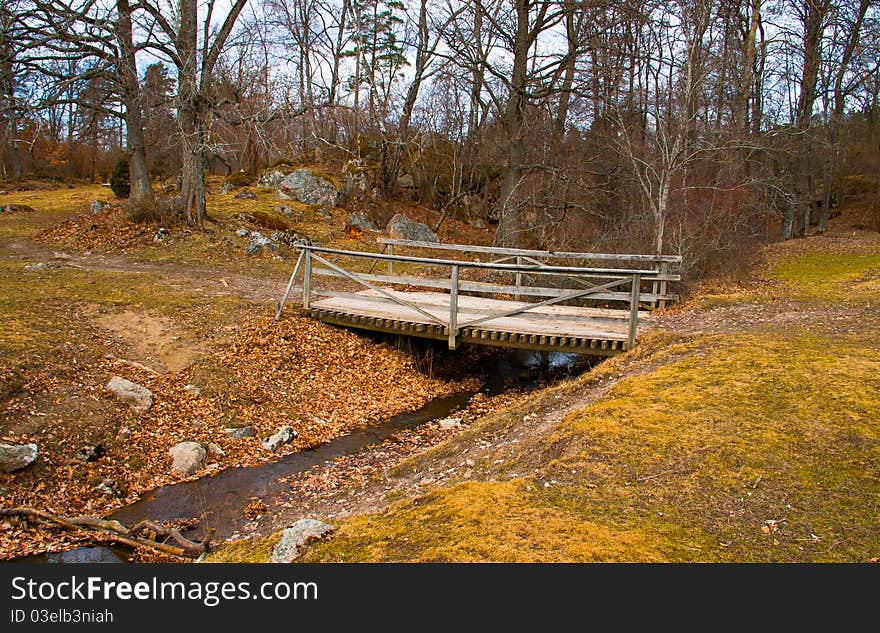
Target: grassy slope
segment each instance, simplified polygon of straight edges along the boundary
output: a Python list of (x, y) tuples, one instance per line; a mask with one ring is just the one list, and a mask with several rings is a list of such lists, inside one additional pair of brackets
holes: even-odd
[[(878, 319), (873, 308), (880, 297), (880, 247), (864, 244), (836, 246), (820, 239), (777, 246), (769, 252), (768, 283), (730, 298), (732, 305), (773, 302), (777, 296), (793, 296), (804, 310), (820, 307), (839, 312), (838, 323), (770, 323), (727, 334), (694, 335), (654, 352), (635, 365), (648, 371), (628, 372), (604, 397), (565, 416), (552, 432), (522, 441), (488, 481), (461, 481), (418, 498), (402, 500), (383, 513), (356, 517), (340, 525), (335, 537), (310, 547), (307, 561), (453, 560), (458, 561), (863, 561), (880, 556), (880, 342), (876, 337)], [(512, 424), (540, 406), (534, 403), (507, 413), (507, 422), (489, 419), (484, 424)], [(569, 398), (596, 378), (587, 376), (564, 388)], [(539, 466), (532, 477), (514, 476), (526, 463)]]

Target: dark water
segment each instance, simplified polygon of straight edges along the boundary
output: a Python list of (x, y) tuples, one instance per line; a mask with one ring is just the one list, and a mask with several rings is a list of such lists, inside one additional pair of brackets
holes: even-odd
[[(475, 393), (465, 392), (433, 400), (417, 411), (398, 415), (361, 430), (354, 431), (315, 448), (301, 451), (257, 466), (227, 469), (215, 475), (196, 480), (166, 485), (144, 494), (140, 500), (113, 513), (108, 517), (130, 525), (144, 519), (163, 521), (198, 518), (198, 524), (183, 534), (198, 541), (210, 527), (215, 529), (214, 540), (221, 541), (232, 535), (247, 522), (242, 510), (256, 498), (268, 500), (286, 490), (289, 486), (280, 480), (342, 456), (350, 455), (382, 442), (398, 432), (445, 417), (466, 405)], [(479, 366), (487, 378), (481, 390), (491, 396), (512, 388), (526, 389), (535, 388), (551, 377), (576, 373), (585, 367), (583, 356), (568, 354), (514, 351), (487, 357)], [(112, 547), (82, 547), (58, 554), (46, 554), (17, 558), (14, 562), (53, 563), (106, 562), (126, 562), (127, 549)]]

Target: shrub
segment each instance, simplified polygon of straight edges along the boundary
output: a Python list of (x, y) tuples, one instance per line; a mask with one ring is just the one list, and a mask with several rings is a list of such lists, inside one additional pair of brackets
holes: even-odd
[(183, 216), (174, 198), (162, 196), (148, 202), (129, 201), (124, 205), (129, 220), (135, 223), (145, 224), (154, 223), (166, 226), (170, 226), (183, 221)]
[(121, 154), (113, 168), (110, 175), (109, 180), (110, 187), (116, 197), (125, 199), (129, 197), (130, 193), (130, 185), (129, 166), (128, 159), (126, 154)]

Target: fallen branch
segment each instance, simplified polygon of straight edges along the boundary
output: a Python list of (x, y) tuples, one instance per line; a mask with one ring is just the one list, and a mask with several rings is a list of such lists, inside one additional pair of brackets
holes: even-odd
[[(180, 534), (178, 530), (162, 526), (150, 521), (142, 521), (130, 528), (115, 520), (109, 520), (88, 516), (64, 517), (44, 511), (23, 507), (0, 509), (0, 517), (17, 517), (45, 522), (71, 531), (96, 532), (113, 541), (137, 549), (147, 549), (181, 558), (196, 558), (209, 551), (214, 530), (210, 529), (204, 540), (200, 542), (191, 541)], [(168, 538), (175, 541), (177, 546), (167, 543)]]

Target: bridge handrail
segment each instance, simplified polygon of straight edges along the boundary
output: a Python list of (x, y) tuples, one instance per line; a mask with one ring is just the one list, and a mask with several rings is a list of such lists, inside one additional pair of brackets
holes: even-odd
[(428, 265), (495, 270), (517, 273), (542, 274), (552, 275), (565, 274), (597, 274), (610, 277), (629, 277), (636, 274), (648, 281), (664, 277), (668, 280), (677, 280), (677, 275), (663, 275), (656, 269), (632, 269), (562, 266), (529, 264), (512, 264), (492, 262), (478, 262), (382, 253), (355, 251), (301, 244), (297, 244), (294, 248), (301, 251), (307, 251), (365, 259), (409, 263)]
[(671, 255), (593, 253), (510, 248), (488, 246), (441, 243), (394, 239), (380, 237), (375, 240), (380, 244), (395, 246), (476, 253), (517, 256), (541, 257), (567, 259), (608, 260), (679, 264), (683, 261), (681, 256)]

